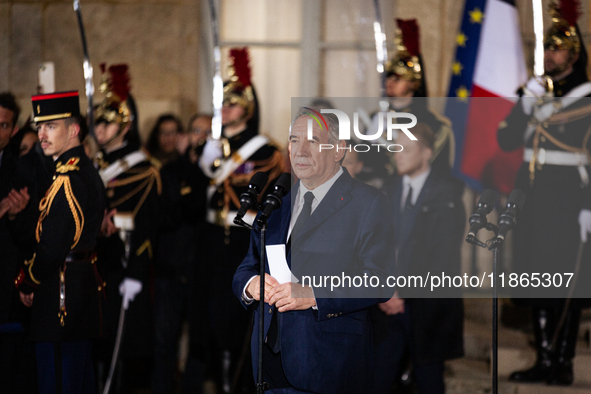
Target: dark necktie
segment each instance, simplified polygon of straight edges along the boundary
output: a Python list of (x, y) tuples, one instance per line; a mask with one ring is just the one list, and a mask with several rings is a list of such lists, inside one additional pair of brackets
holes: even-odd
[(302, 209), (300, 213), (292, 230), (291, 237), (292, 239), (299, 232), (311, 214), (312, 208), (312, 203), (314, 199), (314, 194), (309, 191), (304, 195), (304, 204)]
[[(304, 205), (300, 213), (292, 230), (286, 249), (289, 250), (291, 240), (295, 235), (302, 228), (304, 224), (311, 215), (312, 205), (314, 198), (314, 194), (309, 191), (304, 196)], [(267, 343), (275, 354), (279, 353), (281, 349), (280, 328), (279, 318), (277, 309), (276, 308), (272, 316), (270, 325), (267, 336)]]
[(409, 184), (409, 187), (407, 195), (404, 206), (404, 211), (407, 211), (413, 208), (412, 200), (413, 196), (413, 191), (411, 186)]

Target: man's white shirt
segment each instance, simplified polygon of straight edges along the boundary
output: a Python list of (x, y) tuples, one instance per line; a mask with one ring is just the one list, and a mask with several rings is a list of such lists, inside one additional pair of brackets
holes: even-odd
[(411, 200), (412, 205), (415, 205), (419, 195), (430, 173), (431, 169), (429, 168), (428, 170), (420, 174), (413, 178), (411, 178), (407, 175), (404, 175), (402, 181), (403, 186), (400, 210), (404, 210), (406, 199), (408, 195), (409, 189), (411, 186), (413, 192)]

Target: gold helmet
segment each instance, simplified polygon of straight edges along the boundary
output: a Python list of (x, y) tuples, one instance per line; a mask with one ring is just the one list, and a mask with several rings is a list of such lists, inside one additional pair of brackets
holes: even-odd
[(248, 50), (245, 46), (244, 48), (234, 48), (230, 50), (229, 58), (230, 62), (228, 69), (228, 73), (230, 76), (230, 80), (226, 81), (224, 85), (223, 96), (223, 106), (238, 105), (244, 108), (246, 114), (240, 119), (236, 121), (239, 122), (252, 116), (254, 111), (255, 103), (253, 89), (251, 83), (251, 70), (249, 64), (249, 55)]
[(106, 96), (96, 109), (95, 118), (95, 124), (105, 120), (109, 123), (118, 123), (121, 131), (132, 121), (133, 115), (127, 102), (130, 89), (129, 82), (128, 66), (124, 64), (111, 65), (108, 69), (108, 73), (105, 72), (105, 65), (103, 62), (101, 69), (103, 75), (100, 87), (100, 91)]
[(560, 6), (555, 2), (551, 3), (549, 9), (549, 13), (552, 19), (552, 25), (545, 34), (544, 45), (546, 49), (554, 50), (567, 49), (575, 55), (579, 53), (581, 48), (581, 41), (577, 31), (576, 24), (577, 20), (580, 15), (580, 4), (579, 0), (560, 0)]
[(386, 73), (388, 77), (393, 75), (405, 80), (412, 81), (420, 81), (422, 78), (422, 69), (419, 56), (420, 52), (419, 33), (419, 28), (416, 19), (405, 20), (397, 19), (398, 28), (396, 30), (395, 44), (397, 49), (396, 55), (386, 63)]

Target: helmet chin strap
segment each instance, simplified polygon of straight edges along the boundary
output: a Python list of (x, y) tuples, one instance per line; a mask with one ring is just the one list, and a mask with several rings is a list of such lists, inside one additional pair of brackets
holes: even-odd
[(224, 125), (223, 126), (224, 128), (233, 127), (239, 125), (244, 122), (244, 128), (238, 132), (237, 132), (233, 135), (236, 135), (246, 129), (246, 123), (250, 118), (253, 115), (249, 115), (245, 110), (245, 114), (239, 118), (235, 119)]
[(108, 140), (105, 143), (99, 144), (100, 148), (104, 149), (117, 138), (121, 135), (124, 129), (120, 123), (119, 126), (119, 127), (117, 132)]

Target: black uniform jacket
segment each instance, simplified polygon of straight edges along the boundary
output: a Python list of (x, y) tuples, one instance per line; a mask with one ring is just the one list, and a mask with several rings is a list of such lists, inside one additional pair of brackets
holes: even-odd
[[(34, 293), (31, 327), (31, 339), (38, 341), (63, 341), (88, 339), (101, 336), (101, 310), (102, 284), (95, 266), (96, 259), (92, 257), (96, 244), (104, 212), (104, 190), (96, 170), (86, 155), (81, 145), (65, 152), (55, 161), (56, 165), (53, 182), (39, 205), (40, 214), (36, 230), (37, 245), (33, 256), (25, 262), (25, 266), (17, 278), (17, 286), (22, 293)], [(65, 302), (60, 303), (60, 297), (65, 298)], [(66, 263), (67, 258), (72, 261)]]

